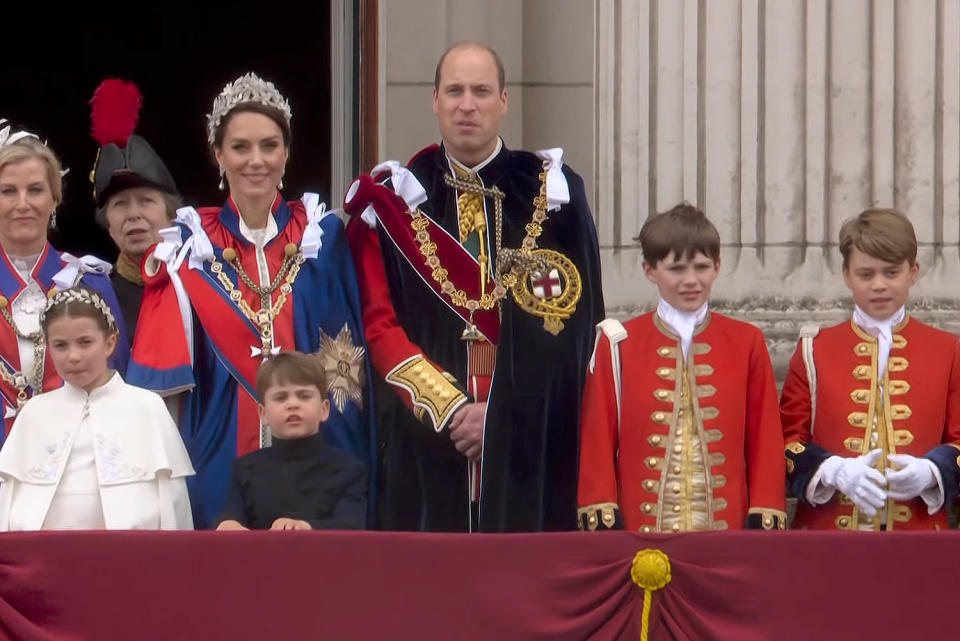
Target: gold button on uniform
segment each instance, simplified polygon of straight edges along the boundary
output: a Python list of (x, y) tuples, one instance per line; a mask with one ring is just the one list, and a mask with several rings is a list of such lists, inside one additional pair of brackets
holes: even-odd
[(677, 444), (679, 445), (675, 445), (673, 449), (674, 453), (678, 454), (682, 453), (683, 449), (682, 445)]
[(644, 488), (648, 490), (652, 490), (654, 486), (654, 481), (650, 480), (645, 480), (643, 486), (644, 484)]
[(672, 526), (672, 531), (677, 532), (680, 530), (680, 525), (681, 524), (677, 523)]
[(675, 505), (673, 508), (673, 512), (677, 513), (680, 512), (681, 508), (680, 505)]
[(678, 494), (681, 492), (681, 488), (679, 484), (675, 484), (672, 488), (673, 493)]
[(650, 440), (652, 444), (656, 445), (660, 444), (662, 439), (661, 436), (657, 435), (653, 435)]
[(642, 507), (642, 511), (647, 514), (651, 513), (653, 505), (649, 504), (644, 504)]
[(680, 466), (678, 465), (673, 467), (673, 473), (676, 474), (680, 474), (681, 472), (682, 471)]
[(651, 531), (651, 527), (649, 526), (643, 526), (640, 531), (644, 533), (648, 533)]
[(650, 467), (656, 466), (659, 460), (655, 457), (651, 457), (649, 458), (648, 458), (647, 462)]

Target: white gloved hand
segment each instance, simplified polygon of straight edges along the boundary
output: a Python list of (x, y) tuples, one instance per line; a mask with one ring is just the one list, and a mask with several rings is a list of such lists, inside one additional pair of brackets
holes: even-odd
[(819, 471), (821, 484), (838, 490), (849, 498), (865, 516), (872, 517), (885, 503), (888, 494), (883, 488), (887, 482), (882, 473), (873, 467), (881, 455), (881, 449), (874, 449), (865, 455), (854, 458), (831, 456), (822, 463)]
[(938, 485), (934, 469), (934, 463), (928, 459), (920, 458), (905, 454), (890, 454), (887, 459), (899, 469), (886, 469), (886, 476), (888, 483), (888, 496), (896, 500), (908, 500), (920, 496), (923, 491)]

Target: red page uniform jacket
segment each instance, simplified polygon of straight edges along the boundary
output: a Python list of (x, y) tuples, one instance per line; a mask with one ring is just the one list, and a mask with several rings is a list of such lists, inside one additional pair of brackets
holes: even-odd
[(582, 529), (624, 527), (642, 532), (738, 529), (746, 526), (781, 530), (785, 525), (784, 466), (778, 451), (782, 447), (773, 370), (761, 331), (751, 325), (711, 312), (695, 330), (686, 361), (683, 357), (680, 338), (671, 332), (653, 312), (625, 322), (622, 332), (600, 333), (585, 387), (582, 415), (578, 514)]
[(786, 450), (789, 489), (800, 501), (793, 526), (814, 529), (939, 529), (948, 526), (945, 508), (930, 516), (924, 502), (918, 498), (906, 502), (889, 500), (873, 519), (861, 515), (852, 502), (838, 491), (828, 503), (814, 507), (805, 501), (805, 489), (824, 460), (830, 456), (857, 457), (879, 447), (881, 472), (889, 454), (899, 453), (932, 459), (941, 473), (946, 507), (952, 504), (958, 495), (960, 440), (960, 343), (955, 336), (922, 323), (907, 315), (902, 323), (894, 327), (887, 369), (878, 377), (878, 341), (850, 321), (821, 330), (813, 340), (812, 360), (816, 377), (816, 404), (811, 404), (811, 390), (801, 342), (793, 356), (783, 390), (780, 409)]

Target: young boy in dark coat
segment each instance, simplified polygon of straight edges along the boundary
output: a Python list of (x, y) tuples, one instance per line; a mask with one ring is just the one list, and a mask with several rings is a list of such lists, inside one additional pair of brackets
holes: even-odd
[(367, 473), (364, 465), (348, 453), (327, 445), (319, 428), (329, 415), (325, 369), (317, 357), (292, 351), (281, 353), (265, 361), (257, 373), (256, 385), (261, 423), (272, 431), (271, 446), (249, 453), (233, 462), (231, 485), (225, 508), (220, 516), (218, 530), (265, 529), (281, 530), (334, 529), (363, 529), (366, 523)]

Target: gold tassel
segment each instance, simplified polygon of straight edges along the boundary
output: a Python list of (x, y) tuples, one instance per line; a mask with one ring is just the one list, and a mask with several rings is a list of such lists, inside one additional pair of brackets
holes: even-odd
[(649, 618), (652, 602), (652, 593), (664, 588), (671, 580), (671, 567), (667, 555), (660, 550), (652, 549), (644, 549), (637, 553), (632, 562), (630, 572), (631, 578), (636, 585), (644, 589), (644, 600), (641, 625), (641, 641), (649, 641)]

